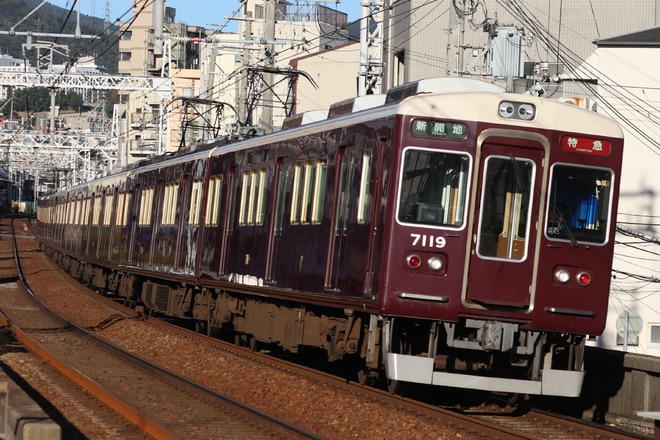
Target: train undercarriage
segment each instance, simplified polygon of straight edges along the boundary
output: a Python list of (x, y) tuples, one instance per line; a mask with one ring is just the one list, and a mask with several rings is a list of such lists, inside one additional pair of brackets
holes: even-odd
[(46, 253), (72, 276), (96, 291), (133, 307), (139, 307), (145, 314), (183, 320), (194, 325), (195, 330), (213, 336), (232, 334), (236, 341), (253, 349), (259, 344), (266, 344), (294, 354), (304, 347), (320, 349), (331, 363), (342, 360), (354, 362), (359, 381), (363, 383), (385, 383), (395, 393), (399, 384), (407, 382), (499, 392), (536, 395), (579, 396), (584, 375), (583, 362), (585, 338), (581, 336), (527, 331), (518, 324), (473, 318), (465, 318), (456, 323), (387, 317), (345, 309), (323, 308), (281, 301), (277, 302), (226, 290), (213, 289), (156, 279), (142, 279), (136, 274), (113, 270), (84, 262), (47, 247)]

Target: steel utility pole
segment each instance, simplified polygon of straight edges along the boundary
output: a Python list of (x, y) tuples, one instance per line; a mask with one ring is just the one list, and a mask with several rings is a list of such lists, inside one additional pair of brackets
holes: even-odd
[(360, 30), (360, 67), (359, 76), (358, 95), (362, 96), (370, 94), (378, 94), (382, 93), (383, 61), (383, 35), (384, 1), (365, 1), (361, 3), (362, 9), (362, 16)]
[[(277, 0), (265, 0), (266, 13), (264, 30), (265, 54), (266, 59), (265, 62), (266, 67), (272, 69), (275, 67), (275, 59), (274, 46), (273, 42), (275, 37), (275, 18), (276, 10), (275, 5)], [(264, 75), (264, 90), (262, 102), (262, 126), (267, 134), (272, 132), (273, 104), (273, 74), (267, 71)]]
[(455, 6), (452, 13), (449, 14), (449, 39), (447, 47), (447, 75), (452, 76), (460, 75), (464, 71), (463, 58), (465, 31), (465, 2), (459, 0), (455, 2)]

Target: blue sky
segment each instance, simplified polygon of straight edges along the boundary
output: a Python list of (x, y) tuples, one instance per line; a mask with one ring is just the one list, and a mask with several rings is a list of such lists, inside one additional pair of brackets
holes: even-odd
[[(176, 8), (176, 20), (191, 25), (210, 28), (214, 28), (225, 21), (225, 17), (230, 16), (241, 4), (236, 0), (166, 0), (166, 6)], [(80, 4), (80, 13), (103, 18), (106, 12), (106, 3), (109, 3), (109, 16), (111, 23), (118, 19), (127, 22), (131, 15), (131, 7), (134, 0), (78, 0)], [(330, 8), (335, 8), (349, 15), (349, 22), (359, 19), (361, 14), (360, 0), (342, 0), (338, 2), (325, 0), (318, 3)], [(73, 6), (74, 0), (48, 0), (52, 4), (69, 9)], [(234, 23), (228, 27), (226, 31), (236, 31), (238, 25)], [(77, 12), (78, 4), (75, 5)]]

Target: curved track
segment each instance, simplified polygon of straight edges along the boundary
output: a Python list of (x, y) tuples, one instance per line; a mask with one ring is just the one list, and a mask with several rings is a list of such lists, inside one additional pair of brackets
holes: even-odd
[(122, 350), (52, 312), (32, 292), (22, 276), (16, 243), (14, 239), (15, 268), (4, 268), (1, 278), (10, 282), (18, 281), (15, 295), (4, 295), (2, 303), (2, 321), (11, 328), (20, 342), (56, 367), (63, 373), (148, 434), (159, 439), (194, 438), (200, 439), (243, 438), (263, 439), (318, 438), (303, 431), (172, 373)]
[[(294, 381), (304, 377), (311, 382), (324, 384), (333, 391), (325, 393), (337, 396), (341, 394), (357, 396), (360, 402), (373, 406), (395, 408), (396, 413), (412, 414), (418, 419), (425, 419), (436, 425), (436, 438), (444, 438), (439, 434), (441, 429), (452, 429), (455, 436), (467, 439), (478, 438), (498, 438), (502, 439), (523, 438), (530, 439), (577, 438), (581, 439), (596, 438), (631, 439), (639, 436), (618, 433), (601, 426), (593, 426), (560, 418), (544, 419), (529, 411), (503, 414), (497, 411), (478, 410), (466, 411), (462, 414), (386, 393), (369, 387), (364, 387), (337, 377), (314, 371), (240, 348), (234, 346), (229, 348), (224, 343), (150, 319), (147, 324), (154, 326), (158, 339), (177, 339), (181, 334), (190, 346), (195, 339), (203, 338), (202, 344), (209, 350), (223, 345), (223, 349), (253, 360), (273, 371), (279, 369), (288, 371), (291, 382), (280, 381), (277, 385), (283, 388), (294, 387)], [(147, 385), (140, 379), (151, 367), (121, 376), (113, 386), (115, 396), (133, 396), (132, 399), (140, 399), (158, 385)], [(37, 333), (52, 336), (39, 338), (60, 340), (65, 334), (74, 333), (69, 322), (51, 322), (44, 320), (32, 324), (30, 334)], [(157, 397), (143, 400), (143, 405), (155, 405), (164, 398), (177, 403), (173, 406), (160, 408), (157, 412), (178, 423), (183, 407), (179, 396), (189, 392), (175, 392), (175, 397)], [(134, 322), (135, 313), (112, 303), (116, 308), (111, 312), (103, 312), (110, 316), (95, 328), (111, 327), (118, 323)], [(373, 418), (363, 419), (362, 430), (369, 427), (370, 433), (364, 432), (359, 438), (374, 438), (374, 428), (379, 422), (374, 408)], [(63, 362), (70, 363), (68, 357), (70, 351), (79, 351), (91, 358), (87, 348), (73, 349), (69, 341), (69, 346), (61, 350)], [(185, 427), (185, 436), (189, 437), (194, 432), (195, 438), (224, 438), (219, 436), (205, 436), (203, 431), (191, 431), (197, 424)], [(121, 368), (95, 364), (91, 372), (104, 377), (108, 371)], [(134, 340), (138, 352), (146, 354), (155, 343), (140, 345)], [(36, 305), (16, 307), (17, 317), (22, 309), (32, 315)], [(84, 332), (75, 344), (85, 348), (89, 338)], [(299, 407), (305, 405), (304, 396), (291, 393), (290, 400), (300, 399)], [(204, 402), (196, 415), (200, 421), (208, 408)], [(251, 384), (256, 388), (267, 386), (258, 383), (261, 379), (255, 376)], [(155, 418), (154, 425), (163, 427), (168, 421)], [(331, 436), (326, 432), (318, 435), (328, 438), (346, 438), (339, 435)], [(321, 400), (327, 396), (315, 395), (310, 398)], [(393, 431), (390, 438), (399, 438), (399, 433)], [(5, 279), (16, 279), (8, 271)], [(327, 412), (336, 411), (328, 403)], [(352, 411), (350, 404), (346, 404), (344, 410)], [(163, 438), (157, 430), (153, 437)], [(244, 422), (238, 422), (239, 429), (244, 428)], [(114, 340), (114, 344), (121, 345), (123, 341)], [(243, 438), (249, 434), (243, 433), (238, 438)], [(317, 432), (311, 428), (304, 428), (308, 431)], [(334, 403), (343, 399), (335, 397)], [(178, 383), (170, 387), (184, 386)], [(285, 438), (294, 438), (289, 433)], [(101, 302), (102, 297), (94, 296)], [(0, 269), (0, 279), (4, 275)], [(219, 418), (215, 412), (212, 417)], [(212, 365), (221, 365), (219, 361)], [(282, 438), (276, 434), (273, 438)], [(103, 353), (103, 358), (110, 355)]]

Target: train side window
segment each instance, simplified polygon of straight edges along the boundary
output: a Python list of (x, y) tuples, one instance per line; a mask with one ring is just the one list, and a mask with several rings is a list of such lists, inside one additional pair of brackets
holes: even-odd
[(151, 218), (154, 192), (153, 188), (147, 188), (142, 191), (140, 213), (139, 226), (149, 226), (151, 222)]
[(193, 182), (191, 199), (190, 202), (190, 213), (188, 221), (189, 225), (199, 225), (199, 220), (201, 215), (201, 211), (203, 192), (203, 180), (198, 179)]
[(101, 202), (101, 197), (102, 196), (98, 195), (94, 197), (94, 207), (93, 214), (92, 225), (98, 225), (99, 223), (100, 218)]
[(243, 174), (243, 183), (241, 195), (241, 201), (239, 215), (239, 225), (262, 225), (265, 217), (265, 199), (267, 194), (268, 174), (266, 169), (248, 171)]
[(284, 223), (284, 211), (286, 196), (286, 192), (288, 187), (288, 183), (290, 179), (290, 166), (283, 166), (281, 169), (278, 181), (276, 200), (274, 231), (277, 234), (282, 234)]
[(124, 194), (125, 194), (124, 199), (124, 206), (123, 211), (124, 215), (123, 218), (122, 226), (128, 226), (130, 222), (131, 211), (132, 203), (132, 192), (131, 192), (127, 190)]
[(362, 160), (362, 170), (360, 180), (360, 184), (358, 200), (357, 222), (360, 224), (366, 223), (367, 219), (367, 210), (369, 202), (370, 183), (372, 163), (372, 152), (368, 150), (364, 152)]
[(320, 224), (323, 217), (323, 204), (325, 191), (327, 167), (327, 163), (325, 159), (320, 159), (296, 164), (294, 174), (293, 196), (291, 214), (291, 224)]
[(178, 189), (176, 183), (171, 183), (166, 185), (165, 190), (164, 202), (164, 206), (162, 216), (162, 225), (172, 226), (175, 224), (176, 212), (178, 200)]
[(552, 169), (550, 185), (549, 205), (547, 210), (546, 231), (547, 238), (565, 241), (581, 241), (601, 244), (606, 242), (610, 214), (612, 171), (608, 169), (562, 164), (555, 164)]
[(104, 212), (104, 218), (103, 225), (105, 226), (109, 226), (111, 222), (112, 206), (114, 200), (114, 196), (112, 196), (106, 195), (106, 198)]
[(531, 192), (534, 169), (534, 164), (532, 160), (510, 157), (502, 157), (492, 156), (487, 159), (483, 183), (481, 209), (477, 247), (478, 254), (483, 257), (500, 258), (514, 260), (524, 260), (526, 253), (526, 240), (528, 235)]
[(354, 163), (354, 159), (352, 155), (348, 155), (341, 158), (339, 185), (337, 196), (336, 212), (335, 235), (346, 234), (348, 229), (348, 220), (350, 199), (351, 185), (353, 179)]
[(400, 190), (398, 212), (398, 221), (407, 223), (459, 228), (464, 226), (464, 217), (465, 203), (468, 187), (468, 175), (470, 171), (470, 159), (468, 155), (434, 150), (407, 148), (404, 153), (403, 163), (400, 180)]
[(83, 202), (82, 224), (86, 224), (89, 220), (89, 212), (90, 198), (86, 197), (85, 197), (82, 202)]
[(209, 184), (207, 203), (205, 224), (208, 226), (217, 226), (219, 223), (219, 207), (221, 203), (222, 176), (215, 176), (210, 179)]
[(164, 192), (164, 198), (163, 209), (161, 215), (161, 225), (167, 226), (168, 224), (169, 214), (171, 210), (171, 195), (172, 189), (170, 184), (166, 184)]

